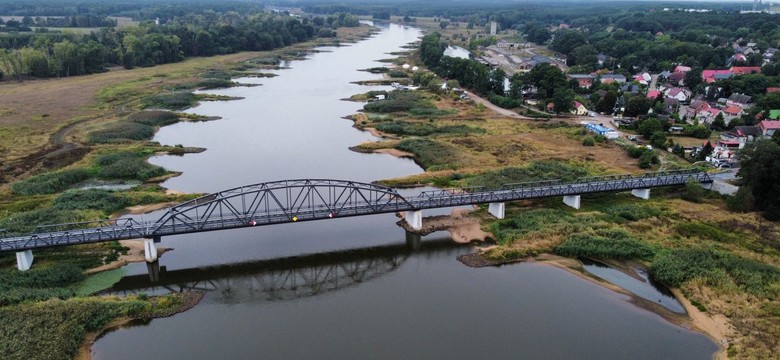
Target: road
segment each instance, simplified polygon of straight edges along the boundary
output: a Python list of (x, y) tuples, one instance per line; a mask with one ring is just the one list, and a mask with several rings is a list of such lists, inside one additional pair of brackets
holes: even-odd
[(521, 115), (511, 110), (502, 108), (492, 103), (486, 99), (482, 98), (475, 94), (471, 92), (463, 91), (466, 95), (477, 103), (481, 104), (497, 113), (501, 115), (518, 119), (532, 119), (532, 118)]

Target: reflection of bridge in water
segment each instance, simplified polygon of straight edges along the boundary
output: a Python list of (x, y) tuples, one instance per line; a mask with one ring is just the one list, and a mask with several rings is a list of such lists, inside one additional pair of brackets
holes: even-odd
[(367, 248), (352, 249), (342, 251), (257, 261), (237, 264), (167, 271), (156, 263), (147, 265), (152, 269), (156, 267), (158, 271), (149, 274), (129, 276), (124, 278), (104, 293), (125, 295), (142, 293), (153, 294), (199, 290), (216, 293), (215, 301), (227, 303), (276, 301), (310, 297), (346, 288), (374, 279), (398, 269), (409, 257), (416, 253), (422, 254), (452, 251), (461, 246), (448, 239), (421, 242), (418, 235), (408, 234), (406, 244), (391, 245)]

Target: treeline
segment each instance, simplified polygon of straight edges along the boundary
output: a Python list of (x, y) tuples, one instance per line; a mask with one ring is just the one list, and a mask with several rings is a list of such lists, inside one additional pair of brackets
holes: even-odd
[(42, 78), (79, 75), (103, 71), (107, 65), (119, 64), (127, 68), (149, 66), (180, 61), (188, 56), (206, 56), (244, 51), (255, 51), (270, 50), (319, 37), (335, 37), (335, 29), (345, 26), (359, 26), (359, 22), (354, 16), (343, 14), (320, 17), (297, 18), (282, 14), (265, 13), (239, 14), (235, 12), (219, 13), (209, 11), (180, 17), (164, 24), (144, 23), (140, 26), (120, 29), (104, 28), (99, 31), (83, 35), (45, 32), (6, 34), (0, 35), (0, 68), (6, 75), (20, 80), (27, 76)]

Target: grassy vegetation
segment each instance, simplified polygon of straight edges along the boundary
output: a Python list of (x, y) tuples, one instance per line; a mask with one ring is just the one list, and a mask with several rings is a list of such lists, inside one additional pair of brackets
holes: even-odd
[(417, 161), (421, 166), (432, 171), (438, 169), (453, 168), (456, 161), (456, 152), (452, 147), (447, 144), (428, 139), (405, 139), (397, 143), (396, 148), (414, 154)]
[(136, 300), (104, 299), (89, 299), (80, 298), (63, 301), (59, 300), (51, 300), (38, 303), (0, 308), (0, 332), (7, 335), (0, 338), (0, 351), (5, 359), (11, 360), (36, 359), (73, 359), (86, 334), (100, 329), (114, 319), (121, 317), (136, 317), (148, 310), (149, 306), (147, 302)]
[(368, 112), (383, 113), (388, 113), (409, 111), (413, 110), (419, 113), (426, 110), (423, 109), (435, 109), (434, 104), (419, 92), (415, 91), (392, 91), (388, 93), (387, 99), (375, 101), (364, 105), (364, 110)]
[(536, 181), (547, 180), (552, 180), (571, 181), (588, 175), (587, 170), (577, 166), (560, 161), (552, 160), (533, 161), (526, 167), (509, 167), (498, 170), (485, 172), (468, 178), (466, 181), (469, 186), (484, 186), (490, 188), (499, 188), (505, 184)]
[(97, 156), (96, 163), (99, 167), (98, 176), (105, 179), (132, 179), (144, 181), (154, 177), (162, 176), (166, 173), (165, 169), (148, 163), (144, 155), (133, 152), (118, 152)]
[(423, 136), (444, 134), (449, 135), (457, 135), (482, 134), (486, 132), (485, 129), (463, 125), (452, 125), (438, 126), (431, 123), (416, 123), (404, 121), (395, 121), (393, 122), (383, 122), (378, 124), (375, 128), (381, 132), (406, 136)]
[(587, 257), (591, 258), (624, 260), (629, 259), (650, 259), (655, 253), (654, 249), (634, 237), (624, 229), (609, 229), (599, 230), (588, 233), (580, 233), (571, 235), (559, 245), (552, 249), (554, 253), (562, 256), (573, 257)]
[(90, 177), (90, 173), (85, 169), (77, 168), (50, 173), (46, 173), (31, 177), (22, 181), (16, 183), (12, 185), (13, 192), (19, 195), (29, 195), (52, 194), (63, 191), (73, 185), (85, 180)]

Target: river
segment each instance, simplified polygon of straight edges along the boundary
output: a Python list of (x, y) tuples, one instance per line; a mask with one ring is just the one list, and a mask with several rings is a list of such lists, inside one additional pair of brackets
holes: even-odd
[[(421, 247), (409, 246), (403, 230), (396, 225), (397, 216), (381, 215), (271, 226), (164, 238), (160, 246), (176, 249), (161, 256), (161, 283), (153, 284), (145, 280), (146, 264), (132, 264), (125, 267), (127, 275), (113, 291), (158, 293), (194, 287), (208, 291), (202, 302), (192, 310), (170, 317), (111, 331), (93, 344), (93, 359), (197, 359), (316, 358), (320, 359), (473, 358), (564, 358), (593, 359), (613, 358), (652, 359), (664, 358), (709, 359), (717, 348), (705, 335), (669, 323), (656, 314), (633, 305), (629, 298), (554, 267), (529, 263), (474, 269), (462, 265), (455, 256), (473, 251), (472, 246), (457, 246), (439, 233), (422, 238)], [(166, 144), (207, 147), (205, 153), (153, 158), (152, 162), (184, 174), (163, 183), (169, 189), (194, 192), (211, 192), (252, 183), (293, 178), (331, 178), (367, 181), (402, 176), (423, 171), (410, 160), (349, 152), (348, 147), (376, 138), (355, 128), (343, 116), (355, 113), (363, 104), (338, 100), (379, 87), (363, 87), (350, 82), (378, 77), (358, 70), (384, 65), (375, 61), (421, 37), (417, 29), (389, 25), (371, 38), (349, 46), (321, 48), (305, 60), (292, 62), (273, 78), (244, 78), (237, 81), (262, 84), (208, 92), (246, 98), (238, 101), (205, 103), (188, 111), (224, 119), (212, 122), (182, 123), (163, 128), (154, 139)]]

